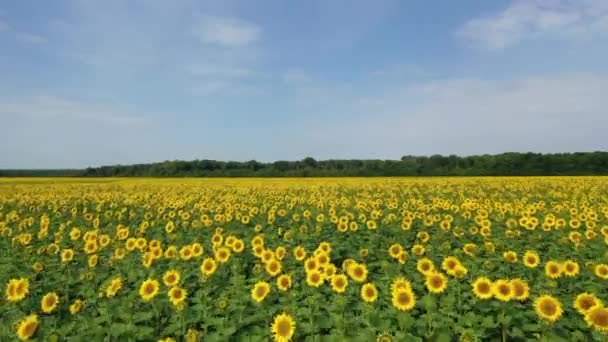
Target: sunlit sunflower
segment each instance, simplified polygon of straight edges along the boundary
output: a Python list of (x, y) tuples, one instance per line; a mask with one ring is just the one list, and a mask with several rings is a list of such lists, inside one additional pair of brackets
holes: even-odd
[(523, 262), (526, 267), (530, 268), (534, 268), (538, 266), (540, 262), (540, 258), (538, 254), (533, 251), (530, 250), (526, 251), (523, 258)]
[(597, 305), (588, 310), (588, 311), (585, 315), (585, 320), (589, 326), (603, 333), (608, 333), (608, 308), (598, 305)]
[(211, 275), (215, 272), (217, 268), (217, 265), (216, 260), (210, 257), (206, 257), (201, 264), (200, 269), (201, 273), (206, 276), (210, 276)]
[(273, 277), (278, 275), (281, 271), (282, 267), (281, 263), (278, 261), (273, 259), (267, 263), (266, 262), (265, 268), (266, 272), (271, 276)]
[(106, 297), (111, 298), (115, 297), (119, 290), (122, 288), (123, 284), (122, 278), (120, 276), (112, 279), (106, 288)]
[(294, 256), (297, 261), (301, 261), (305, 259), (307, 254), (305, 249), (301, 246), (297, 246), (293, 251)]
[(243, 251), (245, 248), (245, 244), (242, 240), (238, 239), (236, 239), (233, 244), (232, 247), (232, 251), (238, 254), (239, 253), (243, 252)]
[(392, 305), (397, 309), (401, 311), (408, 311), (415, 307), (416, 299), (414, 294), (411, 288), (398, 288), (392, 292)]
[(423, 258), (417, 261), (417, 270), (424, 275), (425, 275), (431, 272), (435, 271), (435, 267), (433, 263), (430, 259), (426, 258)]
[(348, 278), (346, 275), (342, 274), (334, 274), (330, 279), (332, 290), (338, 293), (344, 293), (348, 285)]
[(320, 267), (316, 258), (314, 257), (309, 257), (304, 263), (304, 267), (306, 272), (310, 272), (316, 270)]
[(216, 260), (221, 263), (226, 263), (229, 259), (231, 255), (231, 252), (229, 248), (225, 247), (220, 247), (218, 248), (217, 248), (214, 254)]
[(545, 274), (549, 277), (553, 279), (559, 278), (562, 275), (563, 271), (562, 264), (558, 262), (554, 261), (548, 261), (545, 266)]
[(493, 294), (495, 298), (501, 301), (505, 301), (505, 302), (510, 300), (513, 298), (514, 292), (511, 284), (509, 281), (502, 279), (498, 279), (500, 280), (496, 280), (493, 284)]
[(74, 256), (74, 251), (71, 249), (63, 249), (61, 253), (61, 261), (64, 263), (68, 263), (72, 261)]
[(353, 263), (347, 270), (348, 275), (355, 281), (361, 283), (365, 282), (366, 281), (368, 276), (368, 272), (367, 267), (363, 264)]
[(200, 256), (203, 254), (204, 250), (203, 246), (199, 243), (193, 243), (191, 246), (192, 253), (195, 258)]
[(10, 279), (7, 285), (6, 290), (6, 297), (9, 302), (17, 302), (21, 301), (28, 295), (29, 291), (29, 280), (26, 278), (19, 278), (15, 279)]
[(412, 288), (410, 281), (403, 277), (399, 277), (395, 279), (394, 279), (391, 284), (391, 291), (393, 292), (399, 290), (411, 290)]
[(186, 290), (178, 286), (173, 286), (168, 292), (168, 296), (170, 301), (174, 306), (179, 307), (184, 303), (186, 299), (188, 294)]
[(513, 298), (517, 300), (522, 301), (526, 300), (529, 296), (530, 295), (530, 291), (529, 286), (527, 282), (521, 279), (517, 278), (510, 280), (510, 284), (513, 292)]
[(402, 252), (403, 250), (403, 248), (400, 244), (396, 243), (390, 246), (388, 252), (389, 250), (389, 255), (393, 258), (397, 259)]
[(295, 332), (296, 324), (293, 318), (289, 314), (283, 313), (274, 318), (274, 320), (271, 326), (271, 333), (272, 331), (274, 341), (281, 342), (286, 342), (291, 341)]
[(58, 295), (54, 292), (50, 292), (46, 294), (42, 297), (41, 304), (41, 308), (44, 313), (52, 313), (57, 307), (59, 303), (59, 299)]
[(163, 280), (164, 284), (168, 287), (172, 287), (177, 285), (178, 284), (179, 284), (181, 278), (180, 274), (177, 270), (173, 269), (172, 269), (168, 271), (163, 275)]
[(574, 306), (577, 311), (582, 314), (586, 314), (589, 310), (595, 306), (600, 305), (601, 307), (602, 303), (593, 293), (584, 292), (578, 295), (577, 296), (574, 302)]
[(83, 300), (79, 299), (76, 299), (69, 307), (69, 312), (73, 315), (79, 313), (82, 309), (84, 305), (85, 302)]
[(564, 262), (562, 266), (564, 275), (568, 277), (573, 277), (579, 274), (580, 268), (578, 263), (572, 260), (568, 260)]
[(503, 254), (503, 256), (504, 260), (510, 263), (516, 263), (517, 261), (517, 253), (513, 251), (508, 251)]
[(471, 243), (468, 243), (463, 246), (463, 252), (468, 255), (474, 257), (477, 251), (477, 247), (475, 244)]
[(602, 279), (608, 279), (608, 265), (604, 264), (596, 264), (594, 268), (594, 272), (596, 276)]
[(258, 281), (254, 286), (251, 291), (251, 296), (256, 302), (261, 303), (266, 297), (270, 292), (270, 285), (266, 282), (262, 281)]
[(324, 252), (320, 252), (322, 253), (318, 253), (315, 257), (317, 261), (317, 263), (321, 266), (319, 267), (323, 267), (329, 263), (330, 259), (328, 255)]
[(560, 302), (555, 298), (549, 295), (544, 295), (539, 297), (535, 300), (534, 305), (535, 311), (540, 318), (546, 320), (550, 322), (554, 322), (558, 320), (561, 316), (563, 312), (562, 306)]
[(317, 270), (313, 270), (313, 271), (308, 272), (306, 276), (306, 281), (308, 285), (309, 286), (314, 287), (318, 287), (322, 285), (324, 280), (324, 274)]
[(446, 276), (439, 272), (433, 271), (426, 274), (425, 285), (428, 291), (434, 294), (438, 294), (444, 292), (447, 287), (447, 280)]
[(17, 336), (20, 340), (24, 341), (29, 339), (35, 334), (39, 324), (38, 317), (35, 313), (27, 316), (21, 320), (16, 324), (16, 330)]
[(160, 285), (159, 287), (159, 281), (152, 279), (146, 279), (141, 285), (139, 290), (139, 294), (144, 301), (149, 301), (153, 299), (158, 293)]
[(292, 283), (291, 276), (286, 274), (282, 274), (284, 275), (280, 275), (277, 279), (277, 286), (279, 289), (280, 290), (285, 291), (292, 287)]
[(376, 301), (378, 297), (378, 291), (375, 285), (371, 283), (367, 283), (362, 286), (360, 295), (362, 299), (366, 302), (370, 303)]
[(479, 277), (472, 283), (473, 292), (477, 298), (482, 299), (488, 299), (492, 298), (493, 294), (493, 284), (491, 280), (485, 277)]

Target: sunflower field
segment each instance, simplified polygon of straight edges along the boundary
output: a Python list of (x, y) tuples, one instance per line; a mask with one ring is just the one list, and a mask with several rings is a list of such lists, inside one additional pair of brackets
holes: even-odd
[(608, 178), (597, 177), (476, 178), (168, 179), (0, 179), (0, 341), (26, 340), (49, 341), (516, 341), (607, 341), (608, 326)]

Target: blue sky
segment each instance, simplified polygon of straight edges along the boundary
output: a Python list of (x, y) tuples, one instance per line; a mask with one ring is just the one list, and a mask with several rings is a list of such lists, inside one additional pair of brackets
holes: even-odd
[(397, 1), (313, 0), (309, 1), (79, 0), (45, 1), (1, 1), (0, 7), (0, 168), (37, 168), (78, 167), (182, 159), (257, 160), (294, 160), (309, 156), (317, 158), (368, 158), (397, 159), (404, 155), (501, 153), (507, 151), (562, 152), (608, 150), (608, 95), (608, 0), (527, 0)]

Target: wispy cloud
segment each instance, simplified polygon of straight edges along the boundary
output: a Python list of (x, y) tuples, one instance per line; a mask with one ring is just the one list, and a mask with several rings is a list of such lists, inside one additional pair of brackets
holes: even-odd
[(574, 36), (582, 34), (608, 34), (608, 2), (603, 0), (515, 0), (509, 6), (499, 13), (475, 18), (467, 22), (457, 33), (459, 37), (481, 47), (496, 50), (503, 49), (514, 45), (526, 39), (531, 39), (545, 35)]
[(17, 33), (17, 39), (21, 42), (25, 43), (38, 44), (47, 43), (48, 39), (39, 35), (34, 34), (25, 32), (19, 32), (21, 33)]
[(205, 15), (198, 15), (193, 29), (193, 33), (201, 42), (209, 44), (216, 44), (227, 47), (241, 47), (249, 45), (257, 41), (259, 38), (261, 31), (258, 26), (250, 22), (237, 18), (222, 17)]
[(41, 95), (22, 98), (12, 99), (0, 99), (0, 119), (7, 119), (14, 117), (28, 117), (32, 119), (64, 119), (103, 123), (122, 126), (127, 125), (135, 125), (143, 123), (144, 119), (141, 115), (113, 109), (103, 105), (78, 101), (50, 95)]

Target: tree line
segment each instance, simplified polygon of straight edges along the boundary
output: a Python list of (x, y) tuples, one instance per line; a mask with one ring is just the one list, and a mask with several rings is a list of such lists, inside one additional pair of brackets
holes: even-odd
[(492, 155), (456, 156), (457, 155), (404, 156), (399, 160), (328, 160), (318, 161), (310, 157), (297, 161), (278, 161), (266, 163), (253, 160), (244, 162), (207, 160), (179, 161), (166, 161), (157, 163), (92, 167), (80, 170), (0, 170), (0, 176), (24, 177), (28, 176), (105, 177), (290, 177), (369, 176), (523, 176), (546, 175), (608, 175), (608, 152), (551, 153), (550, 154), (532, 153), (507, 153)]

